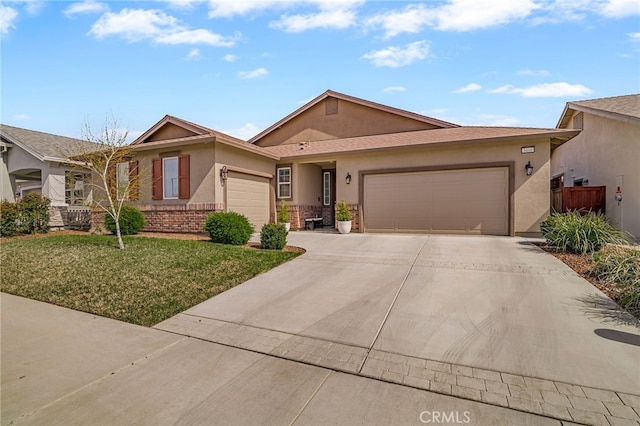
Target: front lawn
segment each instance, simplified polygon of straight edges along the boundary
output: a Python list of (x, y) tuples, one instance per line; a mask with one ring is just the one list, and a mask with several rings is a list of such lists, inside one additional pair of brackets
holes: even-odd
[(8, 239), (2, 242), (0, 253), (1, 291), (140, 325), (151, 326), (299, 255), (294, 252), (259, 250), (243, 247), (218, 245), (209, 242), (137, 237), (125, 237), (126, 250), (119, 250), (113, 236), (65, 235), (28, 239)]

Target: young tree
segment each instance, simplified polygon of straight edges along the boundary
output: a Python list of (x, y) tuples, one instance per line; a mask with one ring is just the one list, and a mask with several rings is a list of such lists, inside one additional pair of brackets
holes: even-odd
[(118, 243), (120, 250), (125, 248), (120, 229), (120, 220), (122, 208), (128, 200), (136, 200), (138, 196), (140, 174), (137, 161), (132, 161), (133, 148), (127, 143), (128, 129), (121, 127), (117, 119), (108, 116), (105, 120), (104, 126), (95, 134), (88, 120), (84, 123), (82, 130), (82, 138), (92, 144), (83, 144), (71, 157), (82, 168), (91, 173), (89, 185), (93, 187), (92, 196), (92, 205), (112, 217), (115, 223)]

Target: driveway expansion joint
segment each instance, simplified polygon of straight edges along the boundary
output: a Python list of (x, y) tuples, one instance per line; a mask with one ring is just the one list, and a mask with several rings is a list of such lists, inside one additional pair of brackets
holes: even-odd
[(154, 328), (220, 344), (323, 368), (441, 394), (544, 416), (564, 421), (586, 424), (602, 424), (606, 425), (629, 424), (640, 425), (640, 395), (625, 393), (550, 380), (414, 357), (282, 332), (184, 314), (179, 315), (159, 324)]

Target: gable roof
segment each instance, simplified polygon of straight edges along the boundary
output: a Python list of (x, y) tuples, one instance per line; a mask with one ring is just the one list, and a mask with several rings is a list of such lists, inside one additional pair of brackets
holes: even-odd
[(419, 121), (443, 128), (459, 127), (458, 125), (441, 120), (419, 114), (366, 100), (330, 90), (327, 91), (315, 98), (255, 136), (251, 138), (248, 142), (254, 144), (258, 140), (290, 121), (329, 97), (335, 98), (382, 111)]
[(559, 128), (566, 128), (572, 115), (572, 111), (579, 111), (627, 122), (640, 124), (640, 94), (626, 95), (588, 100), (569, 102), (567, 103), (556, 127)]
[(0, 134), (2, 138), (15, 145), (23, 149), (41, 161), (48, 161), (63, 162), (68, 160), (68, 157), (90, 150), (98, 149), (97, 145), (90, 142), (78, 139), (41, 132), (0, 124)]
[(326, 155), (355, 153), (365, 151), (380, 151), (393, 149), (417, 147), (428, 145), (443, 144), (452, 145), (462, 143), (480, 143), (497, 142), (517, 138), (521, 140), (540, 138), (552, 138), (561, 144), (579, 134), (580, 130), (567, 130), (536, 128), (463, 126), (452, 128), (413, 131), (397, 133), (318, 141), (314, 141), (297, 144), (280, 145), (262, 148), (281, 157), (281, 159), (319, 156)]
[[(278, 159), (277, 156), (243, 140), (215, 130), (188, 121), (171, 115), (165, 115), (162, 119), (155, 124), (140, 136), (131, 144), (135, 150), (141, 150), (154, 149), (158, 147), (162, 147), (177, 146), (198, 143), (217, 142), (274, 159)], [(194, 133), (194, 136), (181, 137), (172, 139), (144, 142), (156, 132), (167, 124), (173, 124)]]

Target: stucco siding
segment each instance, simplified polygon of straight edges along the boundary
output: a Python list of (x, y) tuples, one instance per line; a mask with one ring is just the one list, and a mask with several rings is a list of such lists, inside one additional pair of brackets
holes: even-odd
[[(549, 215), (550, 194), (549, 183), (550, 176), (549, 139), (539, 139), (538, 140), (514, 141), (486, 144), (488, 143), (400, 150), (335, 157), (336, 162), (337, 200), (345, 200), (348, 204), (361, 205), (360, 192), (360, 172), (375, 170), (390, 170), (413, 169), (465, 165), (472, 169), (474, 165), (481, 165), (497, 163), (513, 163), (513, 231), (517, 234), (539, 233), (539, 223)], [(521, 146), (535, 146), (535, 154), (521, 154)], [(529, 160), (534, 167), (533, 176), (525, 176), (525, 165)], [(344, 178), (348, 172), (352, 177), (351, 184), (347, 185)]]
[[(555, 150), (552, 155), (551, 177), (564, 175), (564, 186), (573, 186), (574, 179), (588, 179), (588, 186), (606, 186), (606, 214), (614, 225), (633, 234), (636, 238), (640, 238), (640, 126), (591, 114), (583, 113), (583, 131), (577, 136)], [(614, 200), (617, 186), (622, 183), (623, 200), (619, 203)]]
[(284, 144), (290, 144), (303, 142), (311, 140), (320, 140), (361, 136), (365, 135), (382, 134), (435, 128), (436, 126), (412, 119), (340, 99), (338, 103), (337, 113), (327, 115), (324, 101), (318, 103), (300, 115), (287, 122), (281, 127), (274, 130), (255, 143), (262, 147)]

